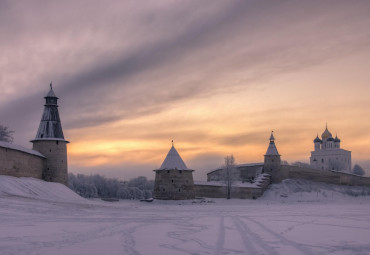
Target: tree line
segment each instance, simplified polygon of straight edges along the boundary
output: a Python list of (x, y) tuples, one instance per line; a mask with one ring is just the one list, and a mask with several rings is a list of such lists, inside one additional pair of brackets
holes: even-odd
[(106, 198), (129, 199), (147, 199), (152, 197), (152, 193), (154, 185), (154, 181), (142, 176), (132, 179), (128, 181), (120, 181), (114, 178), (107, 178), (101, 175), (91, 175), (77, 174), (69, 173), (68, 178), (69, 187), (78, 194), (83, 197), (88, 198)]

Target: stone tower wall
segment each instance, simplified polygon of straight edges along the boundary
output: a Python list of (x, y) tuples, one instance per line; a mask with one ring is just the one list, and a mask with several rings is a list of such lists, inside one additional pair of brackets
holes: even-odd
[(46, 157), (44, 170), (43, 173), (43, 180), (53, 182), (58, 182), (64, 184), (68, 186), (68, 176), (67, 153), (67, 145), (66, 147), (67, 142), (63, 140), (33, 140), (33, 149), (40, 152)]
[(0, 175), (6, 175), (18, 177), (31, 177), (39, 179), (42, 179), (42, 177), (44, 166), (46, 160), (43, 157), (31, 154), (21, 151), (8, 148), (0, 147)]
[(281, 179), (280, 174), (281, 176), (280, 166), (281, 168), (281, 162), (280, 155), (265, 155), (263, 170), (263, 172), (268, 174), (271, 175), (271, 180), (272, 182), (276, 182)]
[(194, 183), (192, 174), (192, 170), (176, 170), (155, 170), (156, 174), (155, 175), (155, 180), (153, 196), (155, 199), (170, 200), (176, 200), (193, 199), (195, 198), (194, 191)]

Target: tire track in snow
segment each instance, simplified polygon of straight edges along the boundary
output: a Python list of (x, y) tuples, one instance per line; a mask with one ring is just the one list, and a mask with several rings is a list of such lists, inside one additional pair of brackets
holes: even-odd
[[(303, 244), (297, 243), (293, 241), (290, 240), (266, 227), (266, 226), (255, 220), (250, 218), (251, 217), (244, 217), (242, 218), (253, 223), (259, 227), (259, 229), (264, 231), (268, 233), (278, 240), (281, 244), (292, 247), (299, 252), (306, 255), (311, 255), (320, 254), (315, 252), (314, 252), (309, 248)], [(264, 240), (261, 238), (260, 238), (260, 239)]]
[[(252, 232), (249, 228), (245, 223), (241, 221), (239, 217), (234, 217), (233, 220), (234, 224), (238, 230), (243, 241), (244, 247), (246, 248), (246, 252), (249, 254), (257, 255), (258, 254), (264, 254), (268, 255), (273, 254), (279, 254), (271, 247), (266, 245), (266, 242), (259, 236)], [(261, 253), (260, 250), (261, 250), (265, 251)]]
[[(171, 245), (167, 244), (160, 246), (167, 248), (178, 251), (184, 252), (190, 254), (214, 254), (214, 247), (210, 246), (205, 242), (200, 239), (189, 236), (195, 234), (204, 230), (208, 230), (208, 226), (196, 224), (190, 222), (194, 219), (189, 217), (187, 220), (181, 220), (174, 224), (176, 231), (168, 232), (167, 235), (169, 237), (181, 241), (180, 243)], [(178, 246), (188, 242), (194, 242), (198, 244), (198, 245), (203, 248), (207, 250), (203, 252), (197, 252), (193, 250), (185, 248), (178, 247)]]
[(218, 239), (216, 244), (215, 255), (221, 255), (222, 253), (225, 240), (225, 231), (224, 220), (224, 216), (221, 216), (219, 227), (219, 234)]
[(137, 251), (135, 249), (136, 242), (134, 237), (133, 234), (137, 229), (145, 225), (146, 224), (141, 224), (137, 226), (134, 226), (122, 232), (122, 236), (124, 241), (123, 244), (123, 248), (125, 252), (124, 254), (131, 255), (139, 255), (141, 254)]

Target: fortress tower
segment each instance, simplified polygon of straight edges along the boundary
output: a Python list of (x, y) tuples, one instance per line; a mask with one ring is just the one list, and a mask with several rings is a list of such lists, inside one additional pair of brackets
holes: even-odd
[(266, 173), (270, 174), (272, 178), (272, 181), (275, 181), (278, 177), (281, 164), (281, 159), (277, 149), (275, 145), (275, 139), (272, 130), (270, 137), (270, 142), (267, 150), (265, 155), (264, 156), (264, 164), (263, 171)]
[(194, 189), (194, 185), (192, 173), (194, 171), (187, 168), (184, 162), (177, 151), (172, 142), (172, 146), (161, 166), (159, 169), (155, 170), (155, 182), (154, 187), (153, 198), (157, 199), (168, 200), (176, 200), (193, 199), (195, 198)]
[(52, 88), (52, 84), (50, 84), (50, 92), (44, 97), (46, 101), (44, 107), (44, 109), (37, 134), (35, 139), (31, 141), (33, 144), (33, 149), (39, 152), (46, 157), (43, 172), (43, 179), (52, 182), (57, 182), (68, 185), (67, 146), (69, 142), (64, 139), (61, 123), (59, 115), (57, 102), (58, 98), (54, 93)]

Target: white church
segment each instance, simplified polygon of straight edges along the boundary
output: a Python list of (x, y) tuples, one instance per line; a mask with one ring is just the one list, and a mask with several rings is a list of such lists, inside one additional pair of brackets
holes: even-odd
[(351, 172), (351, 152), (340, 148), (340, 139), (336, 136), (334, 139), (331, 133), (326, 126), (325, 131), (321, 134), (321, 139), (317, 136), (314, 140), (314, 151), (311, 152), (310, 162), (310, 166), (316, 169), (326, 170), (330, 170), (346, 172)]

